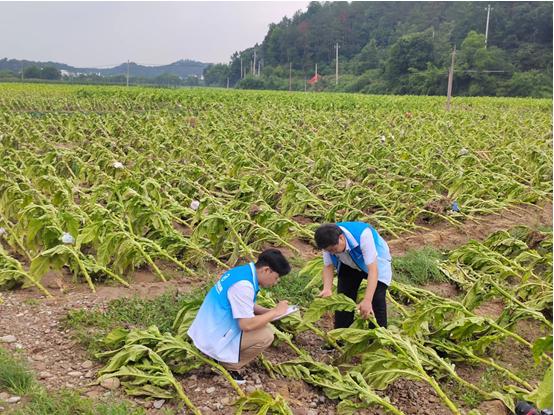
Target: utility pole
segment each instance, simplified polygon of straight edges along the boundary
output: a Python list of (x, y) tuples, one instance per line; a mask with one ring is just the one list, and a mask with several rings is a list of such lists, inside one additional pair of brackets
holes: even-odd
[(253, 61), (252, 72), (255, 77), (256, 75), (256, 50), (254, 50)]
[(292, 87), (292, 64), (293, 63), (289, 62), (289, 91), (291, 91)]
[(308, 91), (307, 90), (307, 80), (306, 75), (305, 73), (304, 86), (304, 92)]
[(127, 68), (126, 81), (126, 85), (128, 88), (129, 84), (129, 59), (127, 62)]
[(315, 65), (315, 75), (317, 81), (317, 74), (318, 76), (317, 67), (317, 62)]
[(240, 79), (243, 79), (243, 61), (241, 57), (240, 62)]
[(446, 110), (450, 112), (450, 105), (452, 92), (453, 76), (455, 59), (456, 51), (456, 45), (454, 45), (454, 48), (452, 52), (451, 65), (449, 72), (448, 78), (447, 99)]
[(485, 49), (487, 48), (488, 36), (489, 27), (490, 11), (492, 10), (490, 4), (488, 4), (487, 11), (486, 29), (485, 36)]
[(259, 60), (258, 63), (258, 71), (257, 76), (259, 77), (261, 73), (261, 60)]
[(338, 52), (339, 46), (338, 41), (335, 46), (336, 52), (336, 85), (338, 85)]

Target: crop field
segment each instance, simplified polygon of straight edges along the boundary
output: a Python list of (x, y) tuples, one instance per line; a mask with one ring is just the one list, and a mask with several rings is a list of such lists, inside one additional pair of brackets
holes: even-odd
[[(407, 97), (192, 89), (168, 89), (27, 85), (0, 85), (0, 291), (0, 338), (15, 335), (0, 348), (16, 354), (15, 360), (32, 368), (51, 395), (63, 388), (78, 394), (70, 399), (114, 400), (122, 406), (112, 410), (74, 413), (371, 414), (507, 414), (521, 398), (543, 406), (552, 405), (552, 101), (531, 99), (455, 98), (452, 112), (445, 112), (443, 97)], [(301, 311), (275, 323), (275, 344), (248, 368), (246, 388), (237, 385), (222, 366), (198, 352), (185, 334), (208, 288), (222, 271), (243, 262), (270, 246), (284, 250), (294, 270), (274, 288), (260, 294), (258, 302), (269, 307), (284, 298), (301, 305)], [(318, 299), (322, 262), (312, 245), (313, 231), (320, 223), (358, 219), (373, 224), (393, 247), (393, 283), (388, 294), (390, 328), (368, 329), (368, 321), (357, 318), (349, 329), (332, 330), (332, 311), (355, 309), (356, 303), (341, 295)], [(0, 407), (19, 414), (67, 412), (36, 409), (38, 387), (17, 389), (3, 378), (0, 352), (0, 393), (28, 396), (18, 404), (5, 404), (0, 394)], [(395, 249), (395, 242), (416, 238), (417, 250)], [(469, 237), (456, 247), (447, 243), (461, 234)], [(322, 344), (334, 345), (332, 353), (322, 353)], [(497, 219), (510, 214), (509, 226)], [(75, 364), (87, 358), (86, 371)]]

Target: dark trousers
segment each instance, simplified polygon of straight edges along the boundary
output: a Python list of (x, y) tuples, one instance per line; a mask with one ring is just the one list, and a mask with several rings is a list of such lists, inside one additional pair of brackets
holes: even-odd
[[(363, 279), (367, 279), (368, 273), (351, 268), (341, 262), (339, 269), (338, 278), (337, 291), (356, 301), (359, 288)], [(372, 304), (373, 311), (377, 322), (381, 327), (387, 327), (387, 316), (386, 297), (387, 285), (378, 280), (376, 289), (373, 297)], [(353, 322), (354, 316), (354, 312), (340, 311), (336, 311), (334, 328), (348, 328)]]

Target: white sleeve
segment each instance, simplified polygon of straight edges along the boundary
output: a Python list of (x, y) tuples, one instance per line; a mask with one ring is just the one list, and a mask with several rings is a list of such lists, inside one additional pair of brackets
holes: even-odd
[(324, 266), (333, 265), (332, 259), (331, 258), (331, 254), (326, 251), (323, 251), (323, 260)]
[(233, 318), (235, 319), (244, 318), (251, 318), (255, 316), (254, 311), (254, 288), (252, 283), (243, 280), (232, 285), (227, 292), (227, 296), (231, 306)]
[(363, 231), (360, 238), (360, 248), (364, 257), (364, 261), (367, 265), (371, 264), (377, 260), (377, 254), (375, 244), (371, 230), (368, 228)]

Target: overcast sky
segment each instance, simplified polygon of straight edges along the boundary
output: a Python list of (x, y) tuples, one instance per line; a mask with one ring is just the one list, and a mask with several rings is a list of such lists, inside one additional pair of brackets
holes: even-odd
[(305, 11), (310, 2), (294, 1), (193, 1), (171, 2), (0, 2), (0, 58), (58, 62), (80, 67), (114, 66), (128, 60), (139, 63), (157, 65), (170, 63), (181, 59), (190, 59), (206, 62), (228, 62), (232, 53), (252, 46), (263, 41), (270, 23), (277, 23), (285, 16), (291, 17), (298, 10)]

